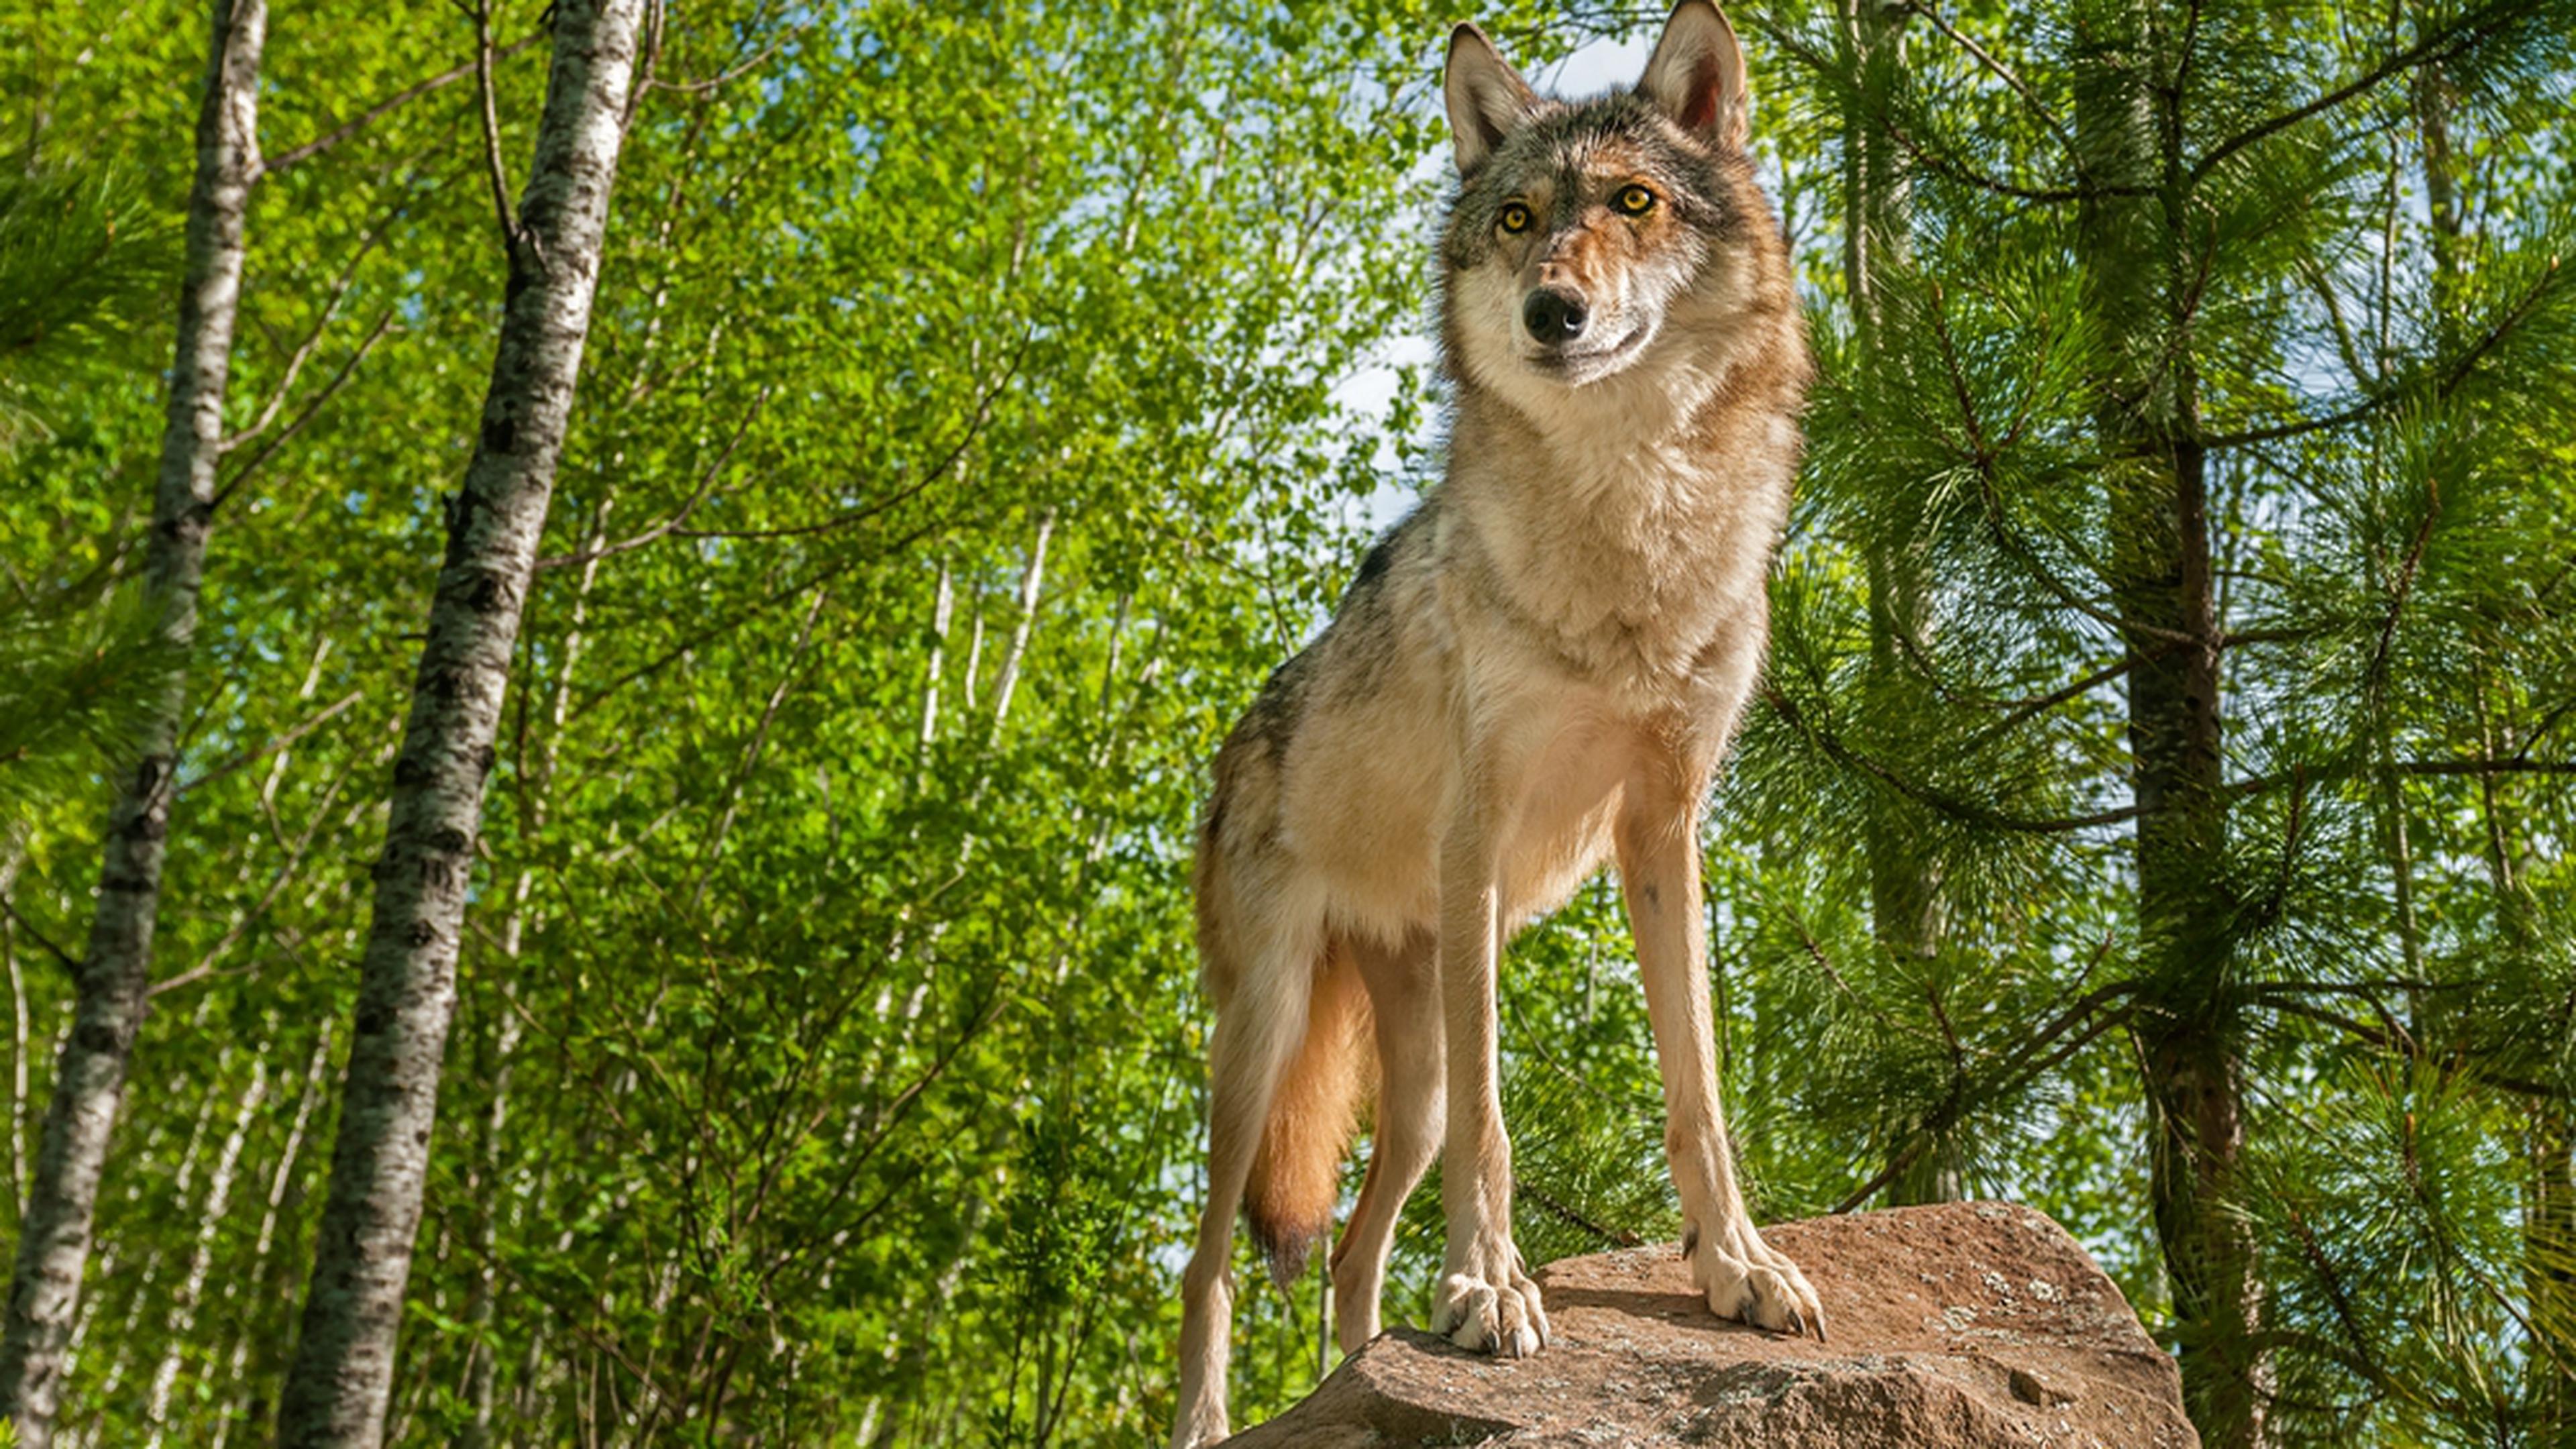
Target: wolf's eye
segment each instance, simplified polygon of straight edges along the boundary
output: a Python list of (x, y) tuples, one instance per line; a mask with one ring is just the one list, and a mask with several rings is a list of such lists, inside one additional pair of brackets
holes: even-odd
[(1655, 206), (1657, 198), (1651, 190), (1642, 185), (1631, 184), (1622, 188), (1614, 197), (1614, 205), (1620, 213), (1631, 216), (1639, 216), (1648, 212)]
[(1498, 223), (1504, 232), (1517, 235), (1527, 230), (1532, 223), (1533, 217), (1529, 208), (1522, 203), (1514, 202), (1505, 205), (1499, 214)]

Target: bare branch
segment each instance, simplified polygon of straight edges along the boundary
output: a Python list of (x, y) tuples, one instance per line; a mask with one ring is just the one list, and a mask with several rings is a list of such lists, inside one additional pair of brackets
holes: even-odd
[(29, 935), (40, 946), (74, 974), (76, 981), (86, 968), (85, 963), (54, 942), (17, 911), (5, 895), (0, 895), (0, 913), (6, 913), (10, 920)]
[(248, 934), (297, 874), (313, 841), (349, 776), (345, 771), (331, 782), (285, 860), (261, 896), (190, 969), (147, 987), (147, 998), (213, 977), (216, 963)]
[[(475, 72), (476, 64), (469, 61), (420, 82), (392, 96), (323, 135), (265, 160), (256, 174), (262, 178), (281, 172), (346, 140), (390, 112), (422, 96), (440, 89)], [(502, 59), (514, 57), (544, 37), (542, 29), (508, 46), (499, 53)]]
[(790, 26), (757, 53), (701, 81), (668, 81), (655, 77), (648, 78), (640, 90), (666, 90), (703, 97), (760, 67), (776, 56), (787, 41), (802, 33), (812, 23), (809, 19)]
[(484, 161), (505, 257), (514, 254), (522, 230), (511, 202), (499, 126), (494, 76), (495, 54), (490, 24), (491, 10), (489, 0), (479, 0), (469, 9), (463, 0), (451, 0), (474, 22), (477, 51), (474, 66), (477, 82), (479, 110), (485, 146)]
[(248, 765), (292, 746), (363, 698), (364, 690), (352, 691), (279, 737), (255, 749), (237, 756), (180, 785), (177, 794), (183, 798), (191, 792)]
[(992, 404), (1015, 377), (1035, 336), (1033, 327), (1024, 334), (1021, 345), (996, 382), (980, 398), (966, 430), (951, 449), (910, 484), (886, 496), (833, 517), (808, 524), (759, 529), (671, 529), (672, 536), (695, 539), (767, 539), (819, 535), (834, 532), (882, 514), (914, 498), (953, 469), (991, 421)]
[(637, 549), (675, 532), (710, 494), (765, 404), (770, 391), (765, 385), (744, 413), (718, 456), (702, 474), (698, 485), (679, 510), (659, 524), (629, 538), (572, 554), (540, 558), (533, 567), (540, 571), (588, 563)]
[(397, 203), (363, 240), (333, 280), (311, 330), (291, 355), (282, 376), (253, 422), (242, 430), (221, 440), (217, 446), (218, 453), (228, 453), (257, 437), (272, 424), (304, 366), (318, 346), (353, 283), (358, 268), (405, 211), (405, 204)]
[(388, 308), (356, 349), (329, 382), (312, 397), (285, 429), (270, 439), (215, 493), (210, 506), (220, 509), (239, 488), (316, 417), (324, 405), (344, 387), (368, 354), (391, 328), (395, 317), (394, 309)]

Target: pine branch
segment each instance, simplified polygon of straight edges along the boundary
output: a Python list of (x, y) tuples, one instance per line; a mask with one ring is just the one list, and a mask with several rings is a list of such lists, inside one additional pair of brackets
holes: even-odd
[(2438, 1056), (2404, 1031), (2371, 1024), (2329, 1009), (2267, 993), (2257, 993), (2254, 1005), (2330, 1027), (2366, 1045), (2398, 1054), (2407, 1060), (2445, 1070), (2465, 1072), (2481, 1083), (2539, 1101), (2565, 1102), (2570, 1093), (2552, 1084), (2494, 1069), (2473, 1056)]
[(1639, 1235), (1599, 1223), (1515, 1173), (1512, 1184), (1514, 1193), (1532, 1202), (1551, 1216), (1611, 1246), (1625, 1248), (1641, 1246), (1644, 1241)]
[(2273, 117), (2217, 145), (2189, 170), (2185, 184), (2195, 187), (2215, 167), (2243, 149), (2366, 92), (2407, 69), (2448, 60), (2470, 49), (2488, 33), (2540, 9), (2534, 0), (2500, 0), (2437, 32), (2387, 59), (2355, 79), (2296, 108)]
[(2304, 1217), (2292, 1206), (2287, 1211), (2291, 1225), (2305, 1255), (2323, 1283), (2338, 1320), (2354, 1345), (2365, 1380), (2384, 1393), (2389, 1387), (2388, 1379), (2371, 1350), (2370, 1337), (2355, 1311), (2340, 1276), (2327, 1258)]
[(2036, 1059), (2028, 1054), (2056, 1040), (2112, 1002), (2137, 992), (2140, 982), (2125, 979), (2088, 992), (2020, 1044), (2013, 1066), (1986, 1088), (1972, 1091), (1973, 1079), (1964, 1071), (1955, 1072), (1949, 1092), (1922, 1120), (1906, 1147), (1879, 1173), (1831, 1210), (1837, 1215), (1853, 1212), (1901, 1176), (1939, 1134), (1963, 1119), (1972, 1103), (2009, 1098), (2065, 1062), (2113, 1027), (2126, 1021), (2131, 1013), (2127, 1006), (2100, 1016), (2075, 1037)]
[(2021, 98), (2064, 148), (2080, 179), (2082, 175), (2081, 153), (2071, 134), (2031, 87), (1983, 46), (1951, 25), (1930, 5), (1921, 0), (1899, 0), (1897, 8), (1921, 17), (2001, 80)]
[(1830, 731), (1808, 719), (1776, 685), (1764, 685), (1763, 697), (1785, 721), (1838, 763), (1873, 777), (1918, 803), (1964, 823), (2023, 833), (2062, 833), (2122, 824), (2143, 815), (2142, 807), (2132, 805), (2080, 815), (2055, 817), (2023, 817), (1951, 796), (1898, 774), (1894, 769), (1851, 748)]
[[(2447, 401), (2459, 390), (2484, 356), (2504, 341), (2531, 313), (2558, 282), (2563, 272), (2559, 258), (2551, 257), (2539, 281), (2449, 368), (2430, 393), (2435, 402)], [(2208, 451), (2286, 439), (2339, 428), (2370, 418), (2414, 395), (2409, 388), (2390, 388), (2328, 417), (2285, 423), (2204, 438), (2201, 446)]]
[[(2016, 199), (2055, 204), (2113, 196), (2146, 194), (2145, 188), (2107, 187), (2085, 184), (2072, 187), (2026, 187), (1974, 170), (1965, 164), (1931, 153), (1880, 106), (1873, 106), (1870, 118), (1881, 132), (1922, 169), (1961, 184)], [(1749, 27), (1761, 33), (1830, 86), (1848, 87), (1848, 80), (1832, 60), (1783, 27), (1763, 16), (1741, 17)]]
[(2500, 759), (2406, 761), (2383, 767), (2371, 764), (2299, 765), (2287, 770), (2252, 777), (2232, 783), (2226, 789), (2232, 799), (2263, 795), (2284, 786), (2347, 779), (2373, 774), (2384, 768), (2407, 776), (2480, 778), (2513, 775), (2576, 776), (2576, 761), (2543, 760), (2511, 757)]

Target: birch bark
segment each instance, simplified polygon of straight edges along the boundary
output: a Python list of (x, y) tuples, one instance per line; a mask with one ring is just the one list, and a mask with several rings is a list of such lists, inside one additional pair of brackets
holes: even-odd
[(278, 1443), (286, 1448), (376, 1445), (384, 1428), (404, 1294), (420, 1214), (442, 1057), (454, 1006), (457, 943), (507, 673), (566, 429), (591, 312), (645, 0), (558, 0), (547, 99), (521, 212), (511, 224), (505, 311), (475, 452), (448, 521), (448, 537), (391, 792), (386, 848), (373, 868), (375, 891), (338, 1135), (297, 1351), (282, 1397)]
[[(184, 678), (174, 670), (146, 726), (140, 758), (120, 780), (107, 825), (96, 912), (84, 961), (77, 973), (74, 1027), (64, 1042), (22, 1227), (5, 1324), (0, 1324), (0, 1415), (14, 1422), (22, 1449), (43, 1449), (50, 1444), (106, 1158), (146, 1000), (184, 697)], [(146, 550), (146, 585), (165, 637), (183, 651), (193, 635), (223, 434), (223, 413), (242, 272), (246, 207), (257, 173), (257, 92), (267, 18), (264, 0), (214, 0), (207, 71), (196, 130), (197, 164), (186, 228), (186, 260), (152, 527)]]

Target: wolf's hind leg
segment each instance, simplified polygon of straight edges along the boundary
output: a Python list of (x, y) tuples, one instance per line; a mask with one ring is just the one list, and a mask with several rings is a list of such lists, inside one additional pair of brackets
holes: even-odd
[(1221, 1005), (1210, 1045), (1209, 1162), (1207, 1192), (1191, 1258), (1184, 1274), (1178, 1406), (1171, 1443), (1174, 1449), (1201, 1449), (1228, 1436), (1226, 1397), (1233, 1290), (1231, 1265), (1233, 1228), (1267, 1116), (1284, 1070), (1303, 1039), (1316, 950), (1286, 951), (1286, 942), (1246, 952), (1245, 969), (1229, 1000)]
[(1693, 1279), (1713, 1311), (1769, 1330), (1825, 1334), (1818, 1296), (1794, 1262), (1764, 1243), (1742, 1199), (1719, 1106), (1696, 824), (1697, 789), (1658, 779), (1631, 784), (1618, 831), (1619, 866), (1666, 1097), (1668, 1159), (1685, 1215), (1684, 1252), (1692, 1261)]
[(1337, 1342), (1345, 1354), (1356, 1352), (1379, 1333), (1383, 1282), (1400, 1211), (1440, 1147), (1444, 1100), (1443, 1031), (1438, 994), (1436, 942), (1428, 933), (1417, 933), (1395, 948), (1357, 939), (1350, 945), (1373, 1008), (1380, 1085), (1366, 1177), (1352, 1215), (1335, 1249), (1332, 1265)]

